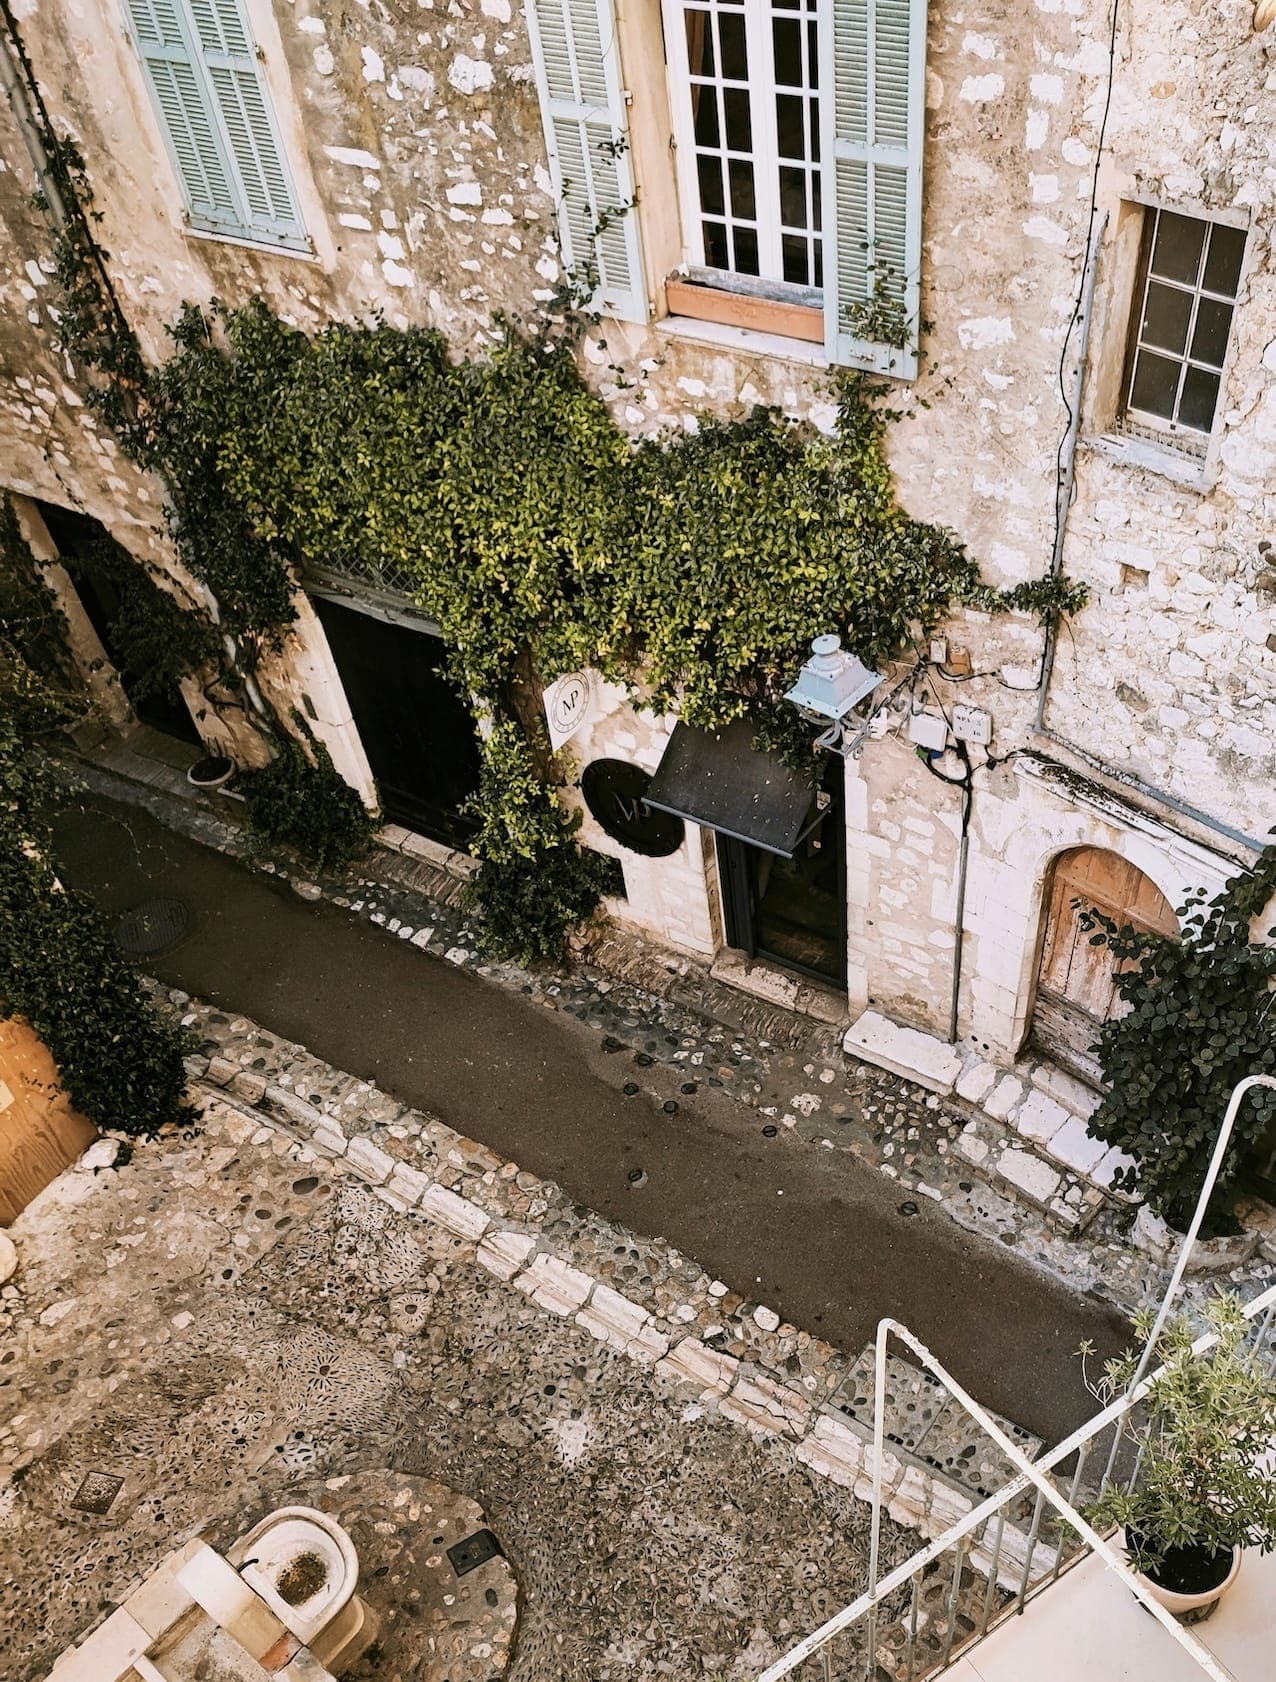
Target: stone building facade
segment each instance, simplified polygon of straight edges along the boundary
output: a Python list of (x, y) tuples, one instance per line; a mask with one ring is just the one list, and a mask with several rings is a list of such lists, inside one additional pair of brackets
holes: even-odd
[[(884, 110), (898, 56), (901, 274), (886, 277), (925, 328), (888, 447), (903, 507), (956, 530), (994, 585), (1013, 586), (1059, 570), (1091, 587), (1089, 604), (1048, 644), (1034, 615), (956, 612), (933, 659), (889, 673), (874, 738), (829, 781), (817, 865), (842, 902), (813, 964), (767, 945), (767, 898), (806, 891), (789, 866), (728, 853), (711, 827), (688, 820), (673, 852), (635, 852), (584, 801), (583, 841), (618, 858), (625, 885), (611, 912), (667, 946), (726, 968), (743, 983), (943, 1036), (955, 1029), (1007, 1064), (1035, 1033), (1069, 1052), (1069, 1009), (1102, 1013), (1094, 976), (1069, 977), (1060, 860), (1119, 908), (1155, 918), (1251, 859), (1276, 817), (1276, 261), (1275, 34), (1257, 29), (1251, 0), (981, 0), (895, 7), (837, 0), (759, 11), (758, 0), (605, 0), (594, 10), (542, 0), (532, 22), (517, 0), (116, 0), (104, 5), (10, 3), (48, 114), (84, 155), (113, 286), (148, 355), (159, 358), (182, 302), (260, 298), (303, 329), (383, 313), (391, 323), (437, 325), (460, 350), (483, 347), (496, 311), (520, 315), (548, 300), (593, 232), (572, 209), (571, 144), (594, 130), (553, 88), (560, 21), (604, 43), (592, 120), (625, 215), (601, 234), (604, 291), (624, 298), (583, 348), (585, 372), (634, 437), (764, 403), (830, 427), (830, 353), (909, 373), (899, 349), (827, 336), (812, 287), (743, 272), (767, 264), (726, 239), (695, 164), (704, 101), (732, 94), (730, 30), (753, 52), (755, 227), (791, 262), (760, 185), (780, 149), (757, 62), (795, 18), (822, 41), (794, 98), (854, 103), (828, 35), (844, 46), (859, 19), (878, 31), (871, 96)], [(162, 495), (85, 409), (73, 366), (56, 350), (57, 293), (20, 112), (0, 104), (0, 470), (92, 664), (106, 655), (64, 572), (47, 508), (80, 510), (189, 595), (159, 519)], [(288, 180), (295, 238), (211, 229), (192, 207), (146, 68), (145, 30), (170, 11), (199, 23), (200, 7), (247, 30)], [(304, 706), (342, 773), (370, 803), (377, 799), (352, 676), (337, 644), (343, 612), (429, 638), (408, 604), (346, 580), (307, 580), (290, 644), (266, 678)], [(581, 769), (606, 758), (658, 772), (675, 729), (585, 673), (588, 703), (568, 747)], [(261, 751), (232, 713), (199, 707), (203, 737), (248, 758)], [(977, 744), (965, 829), (951, 730), (959, 703)], [(847, 227), (825, 229), (826, 259), (846, 282), (855, 243)], [(893, 237), (880, 168), (876, 238)], [(918, 712), (947, 745), (917, 749)], [(826, 157), (824, 202), (846, 216)], [(704, 43), (713, 15), (719, 81)], [(837, 159), (862, 156), (837, 133)]]

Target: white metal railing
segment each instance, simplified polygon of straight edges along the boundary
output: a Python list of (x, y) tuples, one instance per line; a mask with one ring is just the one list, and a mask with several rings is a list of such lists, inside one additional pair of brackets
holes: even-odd
[[(868, 1589), (759, 1675), (758, 1682), (776, 1682), (799, 1673), (803, 1682), (869, 1682), (884, 1671), (900, 1682), (922, 1682), (940, 1672), (1089, 1553), (1096, 1553), (1212, 1682), (1236, 1681), (1194, 1634), (1165, 1610), (1131, 1571), (1124, 1558), (1079, 1512), (1114, 1482), (1135, 1487), (1141, 1463), (1123, 1455), (1123, 1421), (1157, 1378), (1145, 1372), (1186, 1268), (1244, 1096), (1257, 1085), (1276, 1087), (1276, 1078), (1257, 1075), (1241, 1082), (1231, 1096), (1194, 1216), (1135, 1377), (1128, 1391), (1034, 1463), (908, 1329), (890, 1318), (880, 1321), (877, 1337), (873, 1463), (874, 1477)], [(1010, 1482), (908, 1560), (879, 1578), (885, 1437), (886, 1353), (891, 1336), (902, 1342), (925, 1369), (937, 1377), (1016, 1470)], [(1276, 1374), (1276, 1289), (1274, 1285), (1247, 1305), (1251, 1347)], [(1218, 1339), (1208, 1332), (1192, 1345), (1200, 1359)]]

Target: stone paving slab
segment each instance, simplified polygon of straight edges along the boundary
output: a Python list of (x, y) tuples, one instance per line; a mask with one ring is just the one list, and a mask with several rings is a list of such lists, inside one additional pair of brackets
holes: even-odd
[[(857, 1440), (851, 1483), (861, 1483), (872, 1426), (872, 1350), (853, 1364), (846, 1354), (786, 1323), (765, 1304), (748, 1302), (663, 1241), (640, 1238), (594, 1212), (569, 1204), (560, 1187), (529, 1174), (437, 1121), (386, 1099), (370, 1082), (354, 1083), (295, 1044), (156, 984), (157, 995), (182, 1011), (182, 1021), (203, 1037), (204, 1056), (190, 1060), (191, 1073), (206, 1080), (214, 1109), (230, 1094), (241, 1100), (237, 1069), (252, 1068), (266, 1079), (264, 1110), (241, 1106), (242, 1123), (254, 1137), (261, 1118), (303, 1141), (308, 1127), (310, 1152), (333, 1157), (388, 1202), (425, 1217), (441, 1231), (475, 1246), (474, 1258), (550, 1314), (569, 1318), (627, 1358), (692, 1387), (703, 1402), (752, 1433), (803, 1442), (824, 1410), (833, 1407)], [(892, 1359), (892, 1438), (902, 1450), (890, 1492), (893, 1516), (928, 1533), (936, 1479), (971, 1506), (1011, 1473), (935, 1382)], [(913, 1374), (927, 1426), (940, 1411), (948, 1415), (932, 1455), (924, 1430), (904, 1424), (906, 1374)], [(394, 1180), (396, 1161), (417, 1163), (414, 1181)], [(340, 1113), (342, 1134), (336, 1141), (328, 1115), (334, 1105)], [(1008, 1425), (1022, 1444), (1035, 1450), (1036, 1440)]]

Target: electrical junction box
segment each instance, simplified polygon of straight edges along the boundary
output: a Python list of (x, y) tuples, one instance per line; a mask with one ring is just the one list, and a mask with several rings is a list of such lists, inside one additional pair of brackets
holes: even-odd
[(910, 715), (908, 726), (909, 739), (916, 745), (931, 752), (940, 753), (947, 747), (948, 729), (946, 721), (941, 717), (925, 712), (921, 712)]
[(930, 638), (929, 653), (930, 660), (934, 665), (943, 666), (946, 662), (948, 655), (948, 646), (946, 638), (940, 637)]
[(991, 741), (993, 723), (991, 714), (985, 710), (967, 704), (959, 703), (953, 709), (953, 732), (957, 739), (986, 747)]

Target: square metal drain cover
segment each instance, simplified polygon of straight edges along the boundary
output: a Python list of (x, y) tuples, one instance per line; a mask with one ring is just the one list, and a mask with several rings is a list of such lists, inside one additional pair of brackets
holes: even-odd
[(484, 1527), (446, 1550), (449, 1559), (458, 1578), (492, 1559), (501, 1555), (503, 1550), (494, 1534)]
[(124, 1478), (98, 1471), (90, 1471), (85, 1477), (70, 1504), (72, 1508), (96, 1515), (106, 1515), (124, 1484)]

